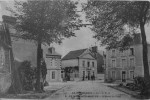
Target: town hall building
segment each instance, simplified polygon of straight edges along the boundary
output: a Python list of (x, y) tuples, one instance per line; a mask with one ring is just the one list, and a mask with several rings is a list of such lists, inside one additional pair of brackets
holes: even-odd
[(71, 51), (66, 55), (62, 58), (62, 68), (64, 72), (64, 78), (68, 81), (72, 81), (87, 80), (92, 80), (90, 79), (95, 78), (96, 80), (97, 76), (97, 61), (96, 56), (92, 53), (90, 49), (81, 49), (79, 50)]

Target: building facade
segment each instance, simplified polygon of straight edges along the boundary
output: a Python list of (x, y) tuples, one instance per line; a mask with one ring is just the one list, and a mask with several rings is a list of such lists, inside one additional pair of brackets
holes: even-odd
[(50, 47), (52, 48), (49, 48), (47, 54), (46, 53), (46, 58), (45, 58), (47, 70), (46, 81), (49, 82), (58, 82), (62, 81), (61, 76), (61, 55), (56, 52), (54, 47)]
[(89, 49), (82, 49), (80, 50), (70, 51), (67, 55), (62, 58), (62, 68), (65, 70), (63, 70), (65, 75), (64, 76), (65, 79), (69, 81), (87, 80), (92, 80), (90, 79), (95, 78), (96, 80), (97, 76), (97, 61), (95, 57), (91, 52)]
[[(123, 82), (130, 81), (130, 80), (132, 81), (134, 77), (139, 76), (144, 76), (143, 62), (142, 47), (140, 35), (138, 34), (134, 41), (133, 45), (131, 45), (129, 49), (123, 51), (117, 50), (119, 49), (115, 49), (107, 50), (106, 53), (106, 57), (105, 62), (106, 60), (106, 65), (105, 65), (106, 67), (105, 78), (106, 82), (108, 80), (113, 80), (118, 81), (116, 80)], [(149, 49), (150, 51), (150, 46), (148, 43), (148, 61), (150, 65), (150, 54)]]

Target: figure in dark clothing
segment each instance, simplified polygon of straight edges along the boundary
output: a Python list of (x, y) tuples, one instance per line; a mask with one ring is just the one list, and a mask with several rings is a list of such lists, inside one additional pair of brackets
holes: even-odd
[(93, 80), (95, 80), (95, 75), (93, 75)]

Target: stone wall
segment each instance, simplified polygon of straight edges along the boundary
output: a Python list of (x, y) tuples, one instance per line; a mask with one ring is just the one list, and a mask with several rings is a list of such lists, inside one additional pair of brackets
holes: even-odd
[(0, 93), (6, 93), (11, 85), (11, 74), (9, 73), (4, 73), (6, 74), (0, 73)]

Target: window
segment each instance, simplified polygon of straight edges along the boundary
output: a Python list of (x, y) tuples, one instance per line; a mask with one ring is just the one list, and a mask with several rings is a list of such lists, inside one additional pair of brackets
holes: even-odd
[(94, 67), (94, 62), (92, 62), (92, 67)]
[(115, 71), (112, 71), (112, 79), (115, 79)]
[(57, 59), (55, 59), (55, 66), (57, 66)]
[(63, 71), (61, 71), (61, 78), (63, 78)]
[(134, 55), (134, 48), (130, 48), (130, 55)]
[(87, 62), (87, 66), (90, 67), (90, 62)]
[(126, 59), (122, 59), (122, 67), (126, 67), (127, 64)]
[(79, 77), (78, 72), (75, 72), (74, 76), (75, 78)]
[(130, 79), (133, 79), (134, 77), (134, 71), (130, 71)]
[(85, 67), (85, 61), (82, 62), (83, 67)]
[(112, 56), (115, 56), (115, 50), (113, 48), (112, 52)]
[(123, 51), (121, 50), (122, 51), (118, 51), (120, 52), (120, 56), (124, 55), (123, 54)]
[(134, 58), (130, 58), (130, 67), (134, 67)]
[(55, 71), (52, 71), (52, 79), (55, 79)]
[(112, 60), (112, 67), (116, 67), (116, 60)]
[(51, 59), (50, 64), (52, 67), (52, 61)]

